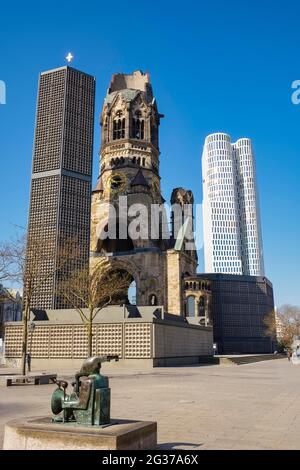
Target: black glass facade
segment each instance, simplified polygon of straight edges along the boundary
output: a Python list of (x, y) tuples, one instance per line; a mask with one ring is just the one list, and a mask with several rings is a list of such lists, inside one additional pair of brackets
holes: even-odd
[(273, 288), (271, 282), (265, 277), (219, 274), (201, 274), (196, 277), (210, 280), (212, 294), (211, 311), (214, 333), (214, 341), (217, 345), (219, 354), (236, 354), (247, 353), (251, 354), (262, 353), (271, 353), (274, 349), (274, 345), (270, 337), (266, 336), (266, 327), (264, 321), (265, 317), (274, 310)]

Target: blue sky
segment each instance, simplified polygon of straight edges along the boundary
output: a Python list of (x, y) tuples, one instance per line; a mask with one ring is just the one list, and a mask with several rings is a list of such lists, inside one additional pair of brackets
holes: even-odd
[[(201, 173), (201, 153), (205, 136), (212, 132), (221, 131), (229, 133), (234, 140), (241, 137), (251, 137), (255, 149), (260, 197), (266, 273), (274, 285), (276, 304), (289, 303), (300, 305), (299, 272), (299, 207), (300, 203), (299, 176), (300, 163), (299, 159), (300, 105), (296, 106), (291, 103), (291, 83), (300, 78), (299, 55), (300, 31), (299, 25), (300, 5), (298, 1), (196, 1), (105, 1), (75, 1), (43, 2), (34, 1), (1, 3), (0, 48), (0, 79), (7, 83), (7, 105), (0, 105), (1, 209), (0, 241), (8, 239), (15, 231), (14, 223), (25, 227), (27, 218), (35, 108), (38, 75), (41, 71), (64, 65), (66, 52), (72, 51), (75, 57), (73, 66), (96, 76), (97, 80), (94, 163), (94, 181), (98, 173), (99, 117), (102, 101), (112, 74), (116, 72), (128, 73), (137, 69), (150, 72), (160, 112), (165, 114), (160, 131), (162, 189), (165, 199), (169, 200), (172, 187), (183, 186), (193, 190), (197, 202), (202, 202)], [(203, 269), (202, 261), (198, 270)]]

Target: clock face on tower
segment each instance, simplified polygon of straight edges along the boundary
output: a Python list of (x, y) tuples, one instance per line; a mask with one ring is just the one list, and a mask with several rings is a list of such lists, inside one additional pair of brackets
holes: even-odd
[(108, 184), (109, 189), (114, 192), (120, 192), (125, 190), (127, 184), (127, 180), (126, 176), (122, 173), (114, 173), (114, 174), (110, 176)]

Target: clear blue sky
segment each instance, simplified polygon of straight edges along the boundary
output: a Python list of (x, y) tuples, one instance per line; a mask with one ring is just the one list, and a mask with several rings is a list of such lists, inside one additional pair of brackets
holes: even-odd
[(0, 35), (0, 80), (5, 80), (7, 87), (7, 105), (0, 105), (1, 207), (1, 222), (0, 241), (7, 240), (14, 232), (13, 224), (26, 225), (28, 204), (35, 108), (38, 75), (41, 71), (64, 65), (66, 52), (72, 51), (75, 56), (74, 67), (95, 75), (97, 79), (97, 93), (94, 160), (94, 181), (98, 171), (99, 128), (98, 121), (102, 101), (112, 74), (116, 72), (128, 73), (137, 69), (150, 72), (160, 112), (165, 114), (160, 133), (162, 186), (165, 198), (169, 200), (172, 188), (180, 185), (192, 189), (197, 203), (202, 201), (200, 157), (205, 136), (211, 132), (222, 131), (229, 133), (234, 140), (246, 136), (252, 138), (256, 155), (261, 208), (266, 273), (274, 285), (276, 304), (289, 303), (300, 305), (299, 270), (299, 233), (300, 105), (296, 106), (291, 104), (291, 82), (300, 78), (299, 54), (300, 34), (300, 4), (296, 1), (220, 1), (208, 2), (191, 0), (153, 1), (74, 1), (35, 1), (2, 3)]

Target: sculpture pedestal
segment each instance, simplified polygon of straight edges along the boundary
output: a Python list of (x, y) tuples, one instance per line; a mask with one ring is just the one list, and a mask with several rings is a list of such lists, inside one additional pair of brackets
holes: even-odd
[(125, 420), (112, 420), (110, 425), (101, 428), (96, 426), (80, 426), (73, 423), (51, 423), (51, 417), (31, 417), (33, 418), (16, 419), (7, 423), (5, 427), (4, 443), (3, 450), (151, 450), (156, 448), (157, 444), (157, 422), (149, 422)]

